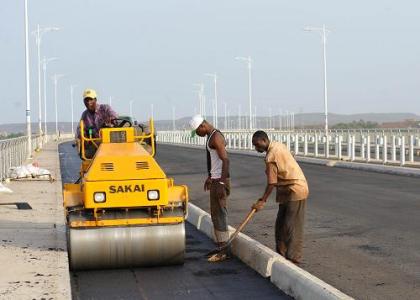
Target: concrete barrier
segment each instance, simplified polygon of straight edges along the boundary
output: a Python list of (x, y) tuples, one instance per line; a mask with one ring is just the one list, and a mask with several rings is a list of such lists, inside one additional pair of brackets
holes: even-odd
[[(281, 258), (281, 256), (269, 248), (254, 240), (248, 236), (244, 234), (240, 233), (237, 237), (232, 244), (232, 250), (233, 254), (256, 271), (261, 275), (266, 278), (271, 276), (272, 266), (275, 260)], [(231, 232), (235, 230), (234, 228), (231, 228)]]
[(189, 205), (188, 208), (188, 213), (187, 218), (188, 222), (195, 226), (195, 227), (199, 229), (201, 226), (202, 217), (208, 214), (205, 211), (194, 205)]
[[(269, 248), (244, 234), (240, 233), (232, 244), (232, 250), (233, 254), (260, 274), (266, 278), (271, 277), (271, 282), (283, 291), (296, 299), (326, 300), (339, 299), (353, 299), (330, 285), (293, 264)], [(213, 227), (210, 215), (206, 212), (189, 202), (189, 212), (187, 220), (198, 229), (214, 240)], [(236, 230), (233, 227), (229, 226), (230, 234)]]
[(213, 228), (213, 224), (210, 215), (206, 213), (206, 215), (202, 216), (202, 218), (200, 226), (198, 229), (203, 232), (210, 238), (213, 240), (215, 240), (215, 238)]
[(344, 168), (357, 170), (373, 172), (387, 174), (403, 176), (416, 177), (420, 177), (420, 169), (411, 168), (395, 166), (378, 165), (362, 163), (352, 162), (336, 161), (334, 167)]
[(275, 261), (272, 266), (271, 282), (287, 294), (296, 299), (326, 300), (349, 299), (347, 300), (354, 299), (316, 277), (283, 258), (282, 257)]

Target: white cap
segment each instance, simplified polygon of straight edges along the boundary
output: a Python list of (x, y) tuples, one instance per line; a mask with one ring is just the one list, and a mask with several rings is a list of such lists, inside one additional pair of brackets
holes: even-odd
[(204, 119), (200, 114), (193, 116), (189, 123), (190, 126), (192, 131), (191, 132), (191, 137), (194, 137), (196, 134), (196, 129), (203, 123)]

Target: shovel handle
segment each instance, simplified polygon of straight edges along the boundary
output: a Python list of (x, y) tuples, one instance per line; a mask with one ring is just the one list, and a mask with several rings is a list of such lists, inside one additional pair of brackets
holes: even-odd
[(254, 207), (248, 214), (244, 220), (236, 230), (230, 238), (228, 242), (227, 241), (226, 246), (230, 244), (243, 229), (245, 226), (249, 221), (252, 217), (256, 211), (256, 210)]
[(216, 254), (224, 250), (229, 247), (232, 242), (249, 221), (252, 217), (256, 211), (256, 210), (254, 207), (248, 214), (244, 220), (232, 235), (226, 243), (225, 245), (219, 248), (209, 252), (209, 254), (214, 255), (218, 255)]

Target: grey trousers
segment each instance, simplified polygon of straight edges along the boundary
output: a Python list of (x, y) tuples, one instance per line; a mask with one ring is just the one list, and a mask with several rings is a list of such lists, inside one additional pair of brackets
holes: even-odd
[(303, 242), (304, 218), (306, 203), (306, 199), (298, 201), (289, 201), (286, 203), (279, 204), (279, 208), (276, 221), (275, 228), (276, 249), (278, 253), (295, 263), (300, 263), (302, 258)]

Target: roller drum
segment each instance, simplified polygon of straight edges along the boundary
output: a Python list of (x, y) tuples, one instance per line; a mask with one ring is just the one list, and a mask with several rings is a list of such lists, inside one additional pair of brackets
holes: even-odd
[(72, 228), (68, 229), (68, 244), (70, 260), (70, 266), (72, 270), (117, 268), (181, 264), (184, 262), (185, 242), (185, 227), (183, 223), (172, 225), (137, 226), (117, 227), (83, 228)]

